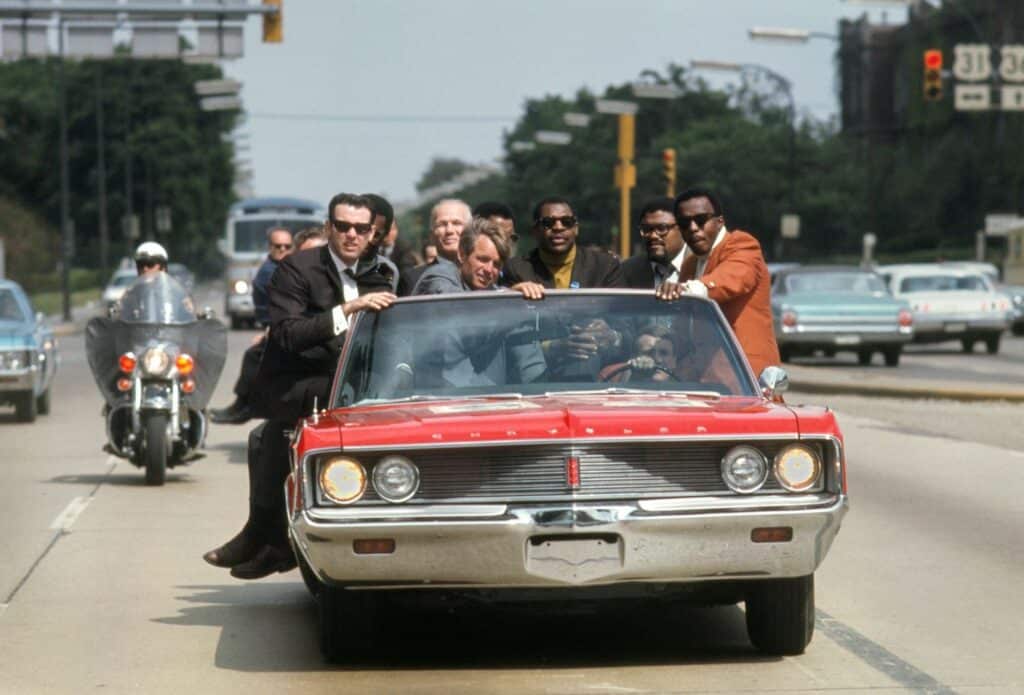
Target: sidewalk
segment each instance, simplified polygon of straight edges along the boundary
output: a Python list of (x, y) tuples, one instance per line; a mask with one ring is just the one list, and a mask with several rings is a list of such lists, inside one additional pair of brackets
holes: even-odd
[(72, 307), (72, 320), (68, 322), (63, 321), (61, 314), (48, 315), (47, 320), (53, 328), (55, 336), (62, 337), (82, 332), (86, 324), (92, 317), (103, 315), (99, 300), (94, 300), (80, 306)]
[(1024, 387), (1003, 383), (984, 383), (944, 380), (928, 380), (900, 376), (898, 369), (886, 369), (868, 374), (827, 368), (787, 364), (782, 366), (789, 373), (790, 389), (809, 393), (846, 394), (920, 399), (927, 398), (967, 401), (997, 401), (1024, 402)]

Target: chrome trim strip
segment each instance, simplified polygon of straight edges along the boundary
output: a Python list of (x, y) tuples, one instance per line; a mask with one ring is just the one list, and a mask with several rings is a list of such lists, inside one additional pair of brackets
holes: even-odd
[(306, 510), (306, 515), (310, 520), (327, 522), (334, 521), (357, 521), (367, 519), (408, 519), (429, 518), (490, 517), (500, 517), (507, 513), (508, 507), (504, 504), (483, 505), (479, 504), (465, 505), (422, 505), (378, 507), (344, 508), (333, 508), (317, 507)]
[(734, 497), (716, 497), (659, 499), (655, 500), (639, 500), (638, 504), (641, 510), (647, 512), (672, 512), (753, 511), (824, 507), (834, 505), (841, 500), (839, 495), (829, 493), (815, 494), (770, 495)]
[(799, 441), (802, 437), (796, 432), (780, 434), (756, 435), (673, 435), (644, 437), (624, 436), (559, 438), (545, 439), (518, 439), (483, 441), (437, 442), (403, 445), (369, 445), (353, 446), (330, 450), (339, 452), (382, 451), (404, 451), (424, 449), (468, 448), (485, 448), (510, 446), (607, 443), (655, 443), (697, 441), (763, 441), (788, 440)]

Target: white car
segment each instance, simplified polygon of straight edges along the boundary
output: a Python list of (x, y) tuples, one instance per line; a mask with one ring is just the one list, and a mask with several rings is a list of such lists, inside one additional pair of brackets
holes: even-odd
[(913, 313), (914, 341), (927, 343), (959, 340), (965, 352), (972, 352), (975, 342), (984, 341), (988, 354), (997, 354), (1002, 336), (1007, 327), (1011, 306), (1007, 296), (996, 289), (991, 280), (982, 273), (950, 264), (904, 264), (878, 267), (877, 271), (887, 282), (893, 295), (909, 302)]
[(138, 276), (137, 270), (133, 269), (119, 269), (115, 271), (102, 294), (102, 300), (104, 308), (108, 309), (117, 304), (127, 289), (134, 283)]

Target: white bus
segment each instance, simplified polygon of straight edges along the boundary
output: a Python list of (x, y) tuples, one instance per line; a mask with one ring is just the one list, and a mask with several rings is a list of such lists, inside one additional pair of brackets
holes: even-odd
[(324, 205), (309, 200), (283, 197), (268, 197), (242, 200), (231, 207), (220, 249), (228, 259), (225, 313), (230, 319), (232, 329), (255, 324), (255, 315), (252, 297), (252, 279), (257, 269), (267, 255), (267, 230), (276, 227), (284, 227), (295, 233), (309, 227), (322, 225), (326, 217), (326, 209)]

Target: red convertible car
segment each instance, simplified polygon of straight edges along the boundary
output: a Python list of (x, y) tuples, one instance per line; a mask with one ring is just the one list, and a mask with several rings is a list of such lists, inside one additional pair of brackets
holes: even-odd
[(322, 651), (329, 661), (348, 661), (371, 646), (376, 603), (400, 592), (448, 592), (502, 601), (536, 601), (537, 591), (560, 592), (565, 598), (644, 597), (713, 603), (744, 603), (750, 641), (766, 654), (800, 654), (811, 639), (814, 623), (813, 575), (831, 546), (847, 508), (844, 444), (832, 411), (782, 403), (786, 372), (772, 366), (756, 379), (717, 305), (701, 297), (659, 302), (650, 291), (550, 291), (542, 301), (530, 301), (515, 292), (480, 292), (404, 299), (382, 313), (359, 315), (348, 332), (329, 407), (302, 422), (294, 432), (292, 470), (286, 485), (290, 531), (301, 571), (319, 606)]

